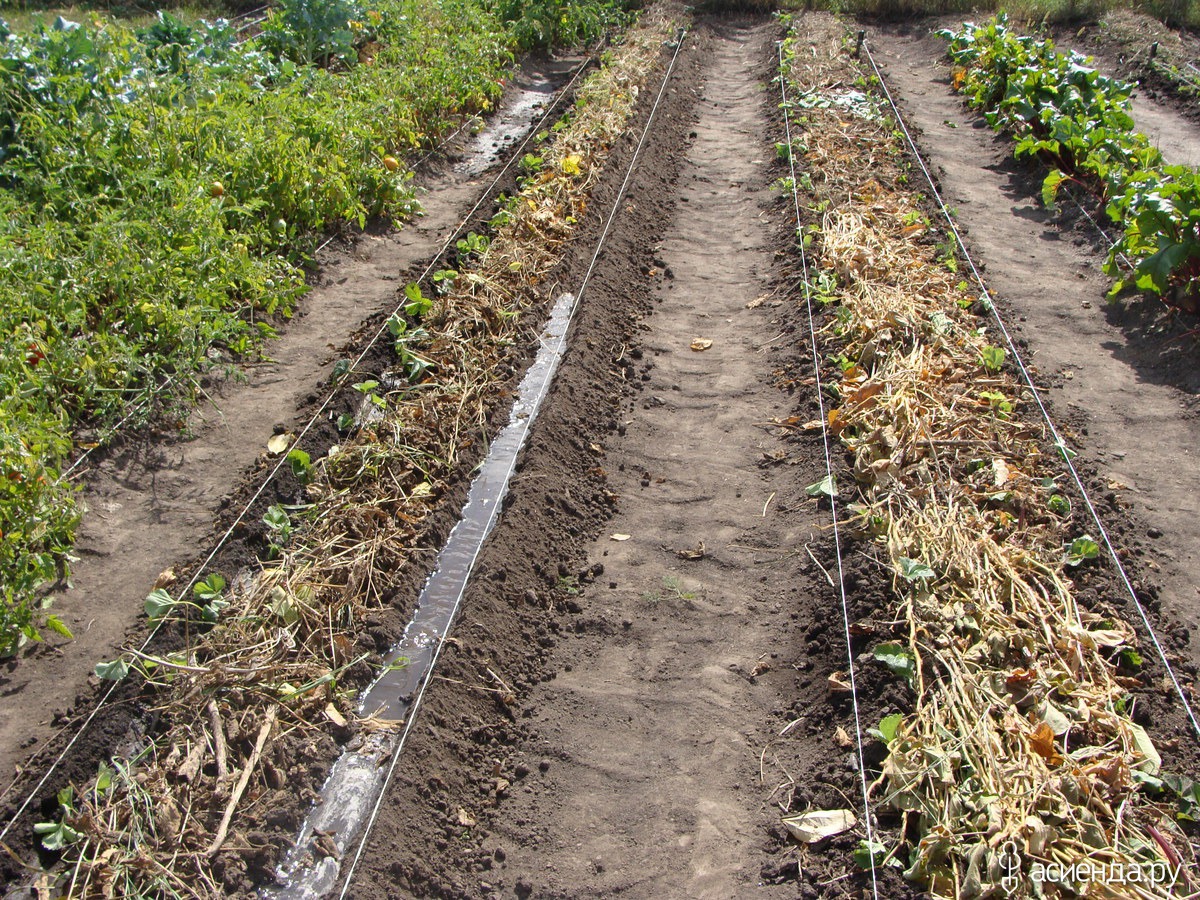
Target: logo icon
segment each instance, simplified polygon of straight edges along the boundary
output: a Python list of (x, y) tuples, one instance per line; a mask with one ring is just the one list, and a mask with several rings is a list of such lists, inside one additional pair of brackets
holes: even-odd
[(1009, 840), (1002, 845), (1000, 854), (996, 859), (1002, 873), (1000, 881), (1000, 886), (1011, 895), (1015, 892), (1020, 883), (1021, 859), (1015, 841)]

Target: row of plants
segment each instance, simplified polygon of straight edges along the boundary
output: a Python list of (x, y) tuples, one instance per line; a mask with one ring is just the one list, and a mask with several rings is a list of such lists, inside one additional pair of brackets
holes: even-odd
[[(1050, 39), (1014, 34), (1003, 14), (981, 25), (967, 23), (960, 29), (937, 32), (949, 42), (949, 54), (956, 66), (953, 82), (984, 115), (991, 127), (1016, 134), (1015, 156), (1040, 158), (1052, 167), (1043, 184), (1043, 202), (1052, 206), (1063, 182), (1075, 182), (1104, 199), (1108, 216), (1122, 231), (1107, 257), (1104, 271), (1115, 279), (1112, 297), (1131, 287), (1156, 294), (1169, 304), (1195, 312), (1200, 298), (1200, 184), (1192, 167), (1166, 164), (1161, 152), (1142, 134), (1135, 131), (1130, 102), (1133, 85), (1100, 74), (1079, 53), (1059, 53)], [(1122, 264), (1127, 260), (1134, 266), (1131, 273)]]
[(499, 97), (517, 51), (557, 41), (591, 41), (626, 15), (620, 0), (515, 0), (499, 6), (477, 0), (280, 0), (255, 39), (243, 41), (226, 21), (188, 25), (166, 14), (142, 30), (99, 19), (87, 25), (66, 21), (14, 35), (0, 22), (0, 335), (0, 652), (12, 655), (46, 621), (39, 609), (47, 582), (66, 577), (80, 511), (75, 487), (61, 477), (66, 462), (134, 408), (164, 421), (161, 383), (170, 378), (180, 428), (199, 373), (254, 353), (293, 312), (306, 289), (304, 265), (320, 234), (377, 217), (406, 218), (418, 210), (405, 155), (436, 140), (465, 117), (486, 111)]
[[(878, 102), (865, 102), (845, 86), (863, 82), (864, 74), (846, 51), (853, 43), (840, 26), (828, 25), (823, 35), (809, 23), (785, 43), (784, 68), (798, 131), (780, 155), (795, 162), (803, 214), (796, 232), (812, 261), (808, 290), (819, 321), (816, 353), (825, 372), (829, 415), (804, 426), (841, 445), (849, 472), (811, 485), (811, 496), (837, 496), (853, 541), (847, 552), (868, 554), (891, 585), (894, 604), (849, 625), (866, 642), (855, 668), (879, 666), (902, 683), (912, 707), (887, 714), (860, 739), (884, 745), (882, 764), (868, 774), (869, 816), (879, 816), (873, 842), (862, 841), (853, 857), (884, 887), (893, 871), (935, 896), (960, 898), (1070, 896), (1167, 897), (1191, 888), (1192, 847), (1178, 822), (1195, 816), (1196, 785), (1162, 756), (1146, 729), (1156, 685), (1119, 607), (1105, 598), (1088, 607), (1078, 600), (1077, 581), (1098, 576), (1100, 549), (1071, 503), (1062, 447), (1048, 446), (1044, 425), (1005, 353), (989, 336), (988, 305), (963, 282), (908, 181), (909, 167), (894, 122)], [(812, 812), (791, 819), (811, 841)], [(843, 676), (831, 690), (850, 690)], [(842, 814), (837, 830), (855, 820)]]
[(675, 25), (670, 20), (646, 14), (580, 87), (567, 114), (540, 134), (522, 162), (518, 190), (502, 199), (489, 225), (459, 239), (450, 259), (426, 284), (407, 284), (386, 330), (394, 352), (384, 370), (355, 369), (349, 359), (337, 364), (334, 374), (350, 401), (336, 421), (342, 440), (322, 458), (301, 448), (290, 450), (290, 472), (304, 483), (307, 503), (265, 510), (260, 570), (226, 578), (214, 572), (181, 595), (159, 588), (145, 599), (149, 618), (192, 627), (192, 639), (177, 651), (156, 655), (131, 651), (96, 668), (101, 679), (145, 679), (161, 729), (147, 739), (137, 757), (114, 759), (91, 783), (63, 790), (57, 817), (35, 826), (44, 846), (64, 854), (54, 883), (71, 896), (220, 897), (237, 888), (246, 871), (239, 846), (224, 835), (271, 828), (271, 809), (298, 800), (299, 784), (285, 785), (278, 772), (328, 764), (337, 748), (330, 739), (392, 726), (355, 711), (355, 691), (378, 675), (383, 651), (370, 631), (413, 565), (427, 565), (431, 514), (454, 495), (451, 488), (470, 473), (487, 444), (493, 410), (512, 399), (507, 378), (539, 336), (541, 321), (554, 298), (553, 272), (570, 250), (596, 184)]

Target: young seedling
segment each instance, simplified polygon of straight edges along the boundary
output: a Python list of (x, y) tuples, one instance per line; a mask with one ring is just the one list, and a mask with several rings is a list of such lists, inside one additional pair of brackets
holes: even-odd
[(210, 573), (205, 579), (195, 584), (192, 592), (199, 602), (201, 615), (206, 622), (216, 623), (222, 610), (228, 605), (228, 601), (224, 598), (224, 591), (226, 587), (226, 580), (219, 573)]
[(272, 505), (262, 519), (270, 534), (269, 558), (278, 558), (289, 542), (294, 529), (292, 522), (286, 511), (279, 505)]
[(1089, 535), (1084, 535), (1075, 539), (1064, 548), (1064, 560), (1065, 564), (1072, 567), (1080, 565), (1085, 561), (1098, 558), (1100, 549), (1098, 543)]
[(57, 797), (61, 818), (59, 822), (43, 822), (34, 824), (34, 832), (41, 836), (42, 846), (49, 851), (59, 851), (81, 840), (85, 835), (71, 826), (67, 821), (75, 817), (74, 798), (73, 788), (67, 787), (58, 792)]
[(980, 352), (980, 362), (986, 371), (993, 374), (999, 373), (1006, 359), (1006, 352), (1004, 348), (992, 345), (987, 345)]

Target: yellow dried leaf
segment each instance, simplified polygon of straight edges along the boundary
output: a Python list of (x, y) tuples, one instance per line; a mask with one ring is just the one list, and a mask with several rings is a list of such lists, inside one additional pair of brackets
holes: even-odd
[(1063, 757), (1058, 751), (1053, 730), (1047, 723), (1043, 722), (1028, 736), (1030, 747), (1050, 765), (1060, 765), (1063, 761)]
[(881, 381), (867, 383), (849, 395), (846, 399), (847, 405), (852, 404), (863, 404), (867, 401), (875, 397), (884, 391), (886, 385)]
[(690, 348), (691, 350), (699, 352), (709, 349), (713, 345), (713, 341), (711, 339), (701, 338), (696, 338), (691, 341)]
[(848, 693), (852, 690), (846, 673), (834, 672), (828, 676), (827, 683), (829, 690), (835, 693)]
[(1001, 487), (1008, 481), (1011, 476), (1009, 467), (1003, 459), (995, 458), (992, 463), (994, 486)]

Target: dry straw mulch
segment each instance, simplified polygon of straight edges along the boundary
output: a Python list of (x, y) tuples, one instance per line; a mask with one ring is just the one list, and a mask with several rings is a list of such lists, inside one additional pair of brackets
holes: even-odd
[(839, 485), (843, 499), (853, 493), (853, 526), (890, 576), (907, 639), (875, 650), (914, 686), (915, 706), (901, 721), (887, 722), (888, 755), (869, 795), (875, 812), (901, 817), (900, 827), (876, 856), (937, 896), (963, 898), (1023, 896), (1161, 897), (1186, 895), (1195, 889), (1194, 858), (1166, 797), (1147, 790), (1169, 766), (1131, 716), (1134, 692), (1147, 686), (1122, 674), (1117, 662), (1136, 653), (1136, 633), (1110, 608), (1083, 609), (1073, 597), (1074, 564), (1088, 566), (1066, 550), (1084, 531), (1083, 517), (1068, 508), (1065, 472), (1025, 387), (999, 352), (999, 335), (970, 310), (977, 300), (931, 239), (931, 224), (909, 186), (893, 121), (861, 79), (840, 26), (812, 30), (787, 43), (787, 70), (792, 93), (798, 172), (814, 223), (814, 279), (828, 312), (820, 337), (823, 353), (842, 365), (827, 426), (853, 457), (853, 483)]

